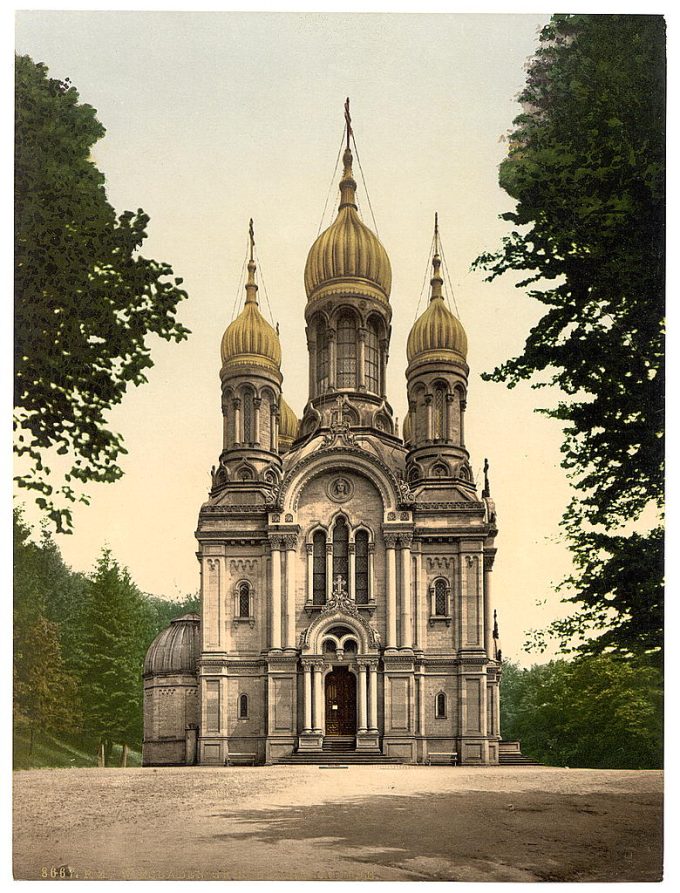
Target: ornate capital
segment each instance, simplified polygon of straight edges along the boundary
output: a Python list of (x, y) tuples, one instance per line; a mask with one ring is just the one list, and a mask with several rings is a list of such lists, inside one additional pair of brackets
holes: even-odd
[(326, 554), (331, 554), (332, 556), (333, 550), (333, 544), (331, 543), (326, 543)]
[(258, 397), (253, 398), (253, 404), (256, 409), (260, 409), (262, 402), (262, 398)]
[(235, 410), (236, 409), (240, 408), (241, 403), (241, 399), (237, 397), (236, 397), (232, 399), (232, 406)]
[(483, 560), (483, 568), (485, 572), (490, 572), (493, 568), (495, 557), (494, 555), (486, 555), (485, 553)]
[(384, 536), (385, 544), (386, 548), (391, 549), (395, 549), (397, 545), (399, 539), (399, 535), (395, 533), (385, 533)]
[(280, 551), (285, 548), (285, 544), (287, 537), (284, 535), (273, 535), (269, 537), (270, 547), (273, 550)]
[(368, 554), (370, 555), (374, 555), (375, 553), (375, 543), (373, 542), (369, 542), (368, 545)]
[(433, 400), (433, 395), (429, 393), (425, 395), (424, 401), (426, 405), (431, 405)]
[(298, 536), (294, 534), (287, 534), (282, 537), (283, 546), (287, 550), (295, 550), (297, 547)]
[(446, 402), (450, 404), (453, 403), (454, 399), (454, 394), (449, 392), (446, 395)]
[(406, 548), (410, 550), (413, 540), (413, 534), (400, 534), (399, 538), (402, 548)]
[(306, 543), (305, 546), (306, 553), (309, 555), (313, 554), (313, 543)]
[(355, 554), (356, 550), (356, 544), (354, 543), (349, 543), (348, 546), (348, 553), (351, 554)]

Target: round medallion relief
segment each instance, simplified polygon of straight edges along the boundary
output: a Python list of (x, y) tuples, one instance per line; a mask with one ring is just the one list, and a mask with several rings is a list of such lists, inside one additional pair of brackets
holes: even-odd
[(348, 500), (353, 496), (354, 490), (354, 485), (352, 481), (345, 477), (338, 477), (330, 481), (327, 487), (326, 491), (329, 498), (336, 502), (344, 502)]

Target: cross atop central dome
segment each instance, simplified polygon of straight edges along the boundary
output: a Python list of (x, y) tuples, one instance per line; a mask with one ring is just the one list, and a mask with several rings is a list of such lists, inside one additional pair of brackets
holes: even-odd
[(356, 182), (353, 177), (352, 165), (353, 157), (349, 145), (350, 129), (348, 109), (346, 105), (347, 131), (347, 144), (343, 157), (344, 170), (340, 185), (340, 203), (336, 219), (315, 241), (308, 255), (304, 277), (308, 302), (336, 294), (366, 295), (387, 303), (390, 295), (392, 275), (390, 262), (386, 251), (378, 238), (363, 222), (359, 216), (356, 201)]

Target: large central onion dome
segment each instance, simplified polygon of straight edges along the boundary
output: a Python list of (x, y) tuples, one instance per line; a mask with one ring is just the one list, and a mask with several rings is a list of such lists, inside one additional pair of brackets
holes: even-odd
[(223, 369), (243, 365), (265, 366), (279, 373), (281, 364), (281, 347), (278, 334), (264, 318), (259, 310), (257, 298), (258, 287), (255, 281), (256, 266), (253, 258), (251, 241), (251, 254), (248, 266), (248, 280), (246, 284), (246, 299), (244, 307), (240, 314), (226, 329), (221, 342), (221, 354)]
[(340, 185), (341, 199), (337, 218), (315, 241), (308, 255), (304, 277), (308, 301), (316, 300), (324, 296), (349, 290), (353, 294), (364, 294), (388, 303), (391, 287), (391, 266), (387, 253), (378, 238), (360, 219), (355, 199), (356, 185), (352, 172), (352, 155), (348, 146), (343, 155), (344, 171)]
[(415, 360), (433, 359), (461, 361), (465, 362), (467, 354), (467, 336), (461, 323), (447, 307), (442, 292), (443, 279), (440, 272), (441, 260), (436, 250), (433, 259), (433, 276), (431, 280), (431, 297), (427, 309), (417, 320), (413, 326), (407, 340), (407, 357), (410, 364)]

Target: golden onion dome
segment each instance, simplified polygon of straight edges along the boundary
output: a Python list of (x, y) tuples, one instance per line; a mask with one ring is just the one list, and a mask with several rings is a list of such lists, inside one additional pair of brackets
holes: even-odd
[(289, 446), (297, 437), (299, 422), (294, 412), (285, 399), (281, 395), (279, 407), (279, 443), (285, 446)]
[(257, 299), (258, 286), (255, 282), (256, 265), (253, 259), (253, 247), (254, 243), (251, 219), (251, 251), (248, 266), (248, 279), (246, 285), (246, 300), (243, 309), (237, 318), (226, 329), (221, 342), (221, 355), (223, 369), (235, 366), (249, 365), (260, 366), (279, 372), (281, 363), (281, 347), (278, 334), (264, 318), (260, 312)]
[(443, 280), (440, 272), (441, 260), (436, 249), (433, 258), (433, 276), (431, 280), (431, 295), (429, 304), (426, 310), (415, 322), (409, 334), (407, 342), (407, 356), (409, 363), (417, 359), (437, 359), (465, 361), (467, 354), (467, 336), (461, 323), (446, 305), (442, 291)]
[(348, 287), (354, 293), (362, 293), (388, 303), (391, 287), (391, 265), (386, 251), (379, 239), (360, 219), (355, 199), (356, 185), (352, 172), (352, 154), (348, 146), (343, 155), (344, 171), (340, 186), (341, 197), (338, 214), (334, 222), (315, 241), (308, 255), (304, 276), (306, 292), (309, 301), (318, 299), (329, 293)]

